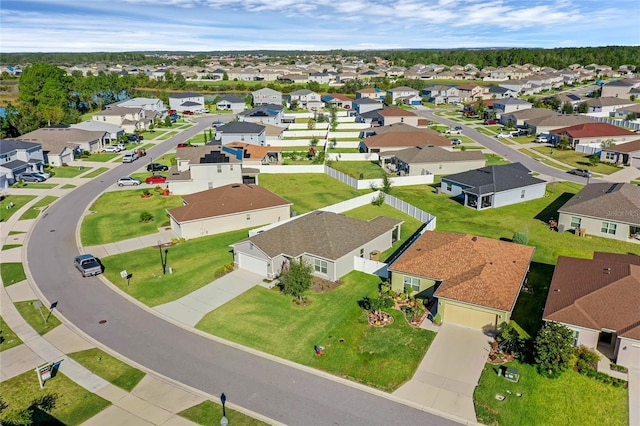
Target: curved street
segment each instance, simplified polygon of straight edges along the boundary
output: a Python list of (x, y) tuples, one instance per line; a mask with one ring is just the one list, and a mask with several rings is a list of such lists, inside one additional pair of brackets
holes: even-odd
[[(50, 206), (33, 228), (28, 240), (25, 265), (32, 279), (49, 303), (56, 302), (59, 313), (77, 328), (102, 344), (149, 369), (214, 396), (225, 394), (228, 401), (285, 424), (351, 424), (451, 425), (452, 421), (404, 404), (390, 396), (338, 378), (326, 378), (326, 374), (288, 363), (206, 337), (168, 322), (116, 292), (99, 278), (82, 278), (72, 265), (72, 258), (78, 254), (78, 229), (85, 211), (92, 201), (120, 177), (131, 173), (142, 166), (141, 162), (120, 165), (76, 189), (59, 201)], [(154, 158), (208, 128), (214, 119), (209, 116), (198, 119), (198, 124), (148, 150), (148, 158)]]

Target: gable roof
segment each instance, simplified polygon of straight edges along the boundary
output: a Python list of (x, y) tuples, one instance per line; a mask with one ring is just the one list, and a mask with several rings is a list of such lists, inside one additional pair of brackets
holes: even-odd
[(195, 220), (265, 209), (281, 206), (291, 205), (292, 203), (260, 186), (243, 184), (232, 184), (196, 193), (182, 196), (185, 206), (169, 209), (168, 213), (179, 222), (186, 222)]
[(5, 139), (0, 139), (0, 154), (5, 154), (14, 151), (21, 150), (28, 150), (41, 145), (39, 143), (29, 142), (18, 139), (11, 140)]
[(402, 109), (403, 108), (398, 108), (392, 107), (394, 108), (384, 108), (380, 110), (376, 110), (375, 113), (379, 114), (380, 116), (387, 117), (403, 117), (412, 116), (410, 117), (416, 116), (416, 114), (410, 111)]
[(252, 95), (264, 95), (271, 96), (282, 95), (282, 93), (273, 89), (266, 87), (252, 92)]
[(637, 151), (640, 151), (640, 139), (638, 139), (633, 141), (622, 143), (617, 144), (607, 148), (603, 148), (603, 151), (607, 151), (621, 153), (629, 153)]
[(585, 101), (591, 107), (601, 107), (623, 105), (634, 105), (634, 102), (627, 99), (622, 99), (614, 97), (600, 97), (598, 98), (591, 98)]
[(400, 86), (388, 90), (388, 92), (404, 92), (409, 91), (418, 93), (419, 91), (416, 89), (406, 86)]
[(70, 125), (71, 128), (76, 128), (84, 130), (95, 131), (103, 131), (111, 133), (117, 133), (125, 131), (121, 126), (114, 124), (102, 121), (96, 120), (89, 120), (79, 123)]
[(265, 146), (260, 146), (237, 141), (236, 141), (223, 145), (225, 146), (235, 148), (242, 148), (244, 152), (244, 158), (253, 159), (263, 159), (268, 153), (281, 152), (282, 148), (281, 147)]
[(486, 160), (485, 156), (480, 152), (471, 150), (469, 151), (452, 151), (436, 146), (419, 146), (391, 152), (386, 152), (383, 156), (393, 156), (407, 164), (442, 162), (459, 162), (473, 160)]
[(259, 134), (265, 131), (265, 126), (256, 123), (237, 121), (239, 122), (231, 122), (217, 128), (217, 133), (236, 134)]
[(483, 194), (496, 193), (546, 182), (530, 175), (531, 171), (520, 163), (511, 163), (503, 165), (494, 165), (445, 176), (441, 179), (467, 186), (464, 192), (479, 195)]
[(372, 104), (378, 105), (382, 105), (382, 103), (371, 98), (365, 97), (361, 98), (359, 98), (352, 101), (352, 103), (358, 105), (369, 104), (374, 105)]
[(535, 247), (466, 234), (432, 231), (427, 231), (419, 238), (389, 267), (390, 271), (430, 278), (443, 281), (434, 296), (507, 311), (512, 310), (529, 267)]
[(308, 89), (301, 89), (292, 92), (291, 91), (289, 95), (294, 96), (303, 96), (312, 94), (316, 94), (317, 96), (317, 93), (312, 91)]
[(633, 136), (637, 137), (637, 134), (631, 131), (606, 123), (594, 122), (592, 123), (584, 123), (556, 129), (552, 132), (558, 134), (565, 133), (574, 138), (589, 138), (596, 137), (619, 136)]
[(219, 99), (218, 103), (224, 101), (226, 101), (230, 103), (245, 103), (245, 100), (241, 98), (238, 95), (234, 94), (228, 94)]
[(118, 116), (138, 113), (144, 109), (141, 107), (132, 107), (117, 106), (113, 107), (110, 107), (100, 111), (93, 114), (95, 116)]
[(180, 99), (198, 97), (204, 97), (202, 96), (204, 95), (191, 92), (184, 92), (180, 93), (173, 93), (169, 94), (169, 98)]
[(388, 132), (378, 135), (366, 137), (362, 142), (369, 148), (394, 147), (410, 147), (430, 145), (439, 146), (451, 146), (450, 140), (436, 133), (433, 133), (421, 131), (406, 131), (404, 132)]
[(91, 131), (74, 128), (41, 128), (23, 135), (16, 139), (24, 141), (40, 143), (42, 145), (43, 151), (47, 151), (55, 153), (61, 153), (64, 147), (68, 147), (75, 148), (81, 143), (91, 142), (99, 140), (105, 136), (107, 132), (101, 131)]
[(433, 130), (426, 128), (420, 128), (410, 125), (406, 123), (393, 123), (393, 124), (382, 126), (373, 127), (365, 130), (368, 132), (373, 132), (377, 135), (396, 132), (418, 132), (429, 133), (435, 135), (440, 135), (439, 133)]
[(226, 149), (221, 145), (206, 145), (202, 146), (181, 147), (177, 148), (175, 158), (180, 161), (184, 160), (188, 161), (190, 165), (197, 164), (209, 164), (228, 163), (237, 164), (241, 163), (241, 159), (234, 155), (233, 150)]
[(640, 187), (629, 183), (591, 183), (584, 187), (558, 210), (559, 213), (566, 213), (587, 216), (640, 226), (640, 215), (632, 213), (640, 211)]
[(582, 259), (560, 256), (554, 271), (542, 319), (550, 320), (600, 331), (604, 329), (616, 331), (619, 336), (640, 340), (640, 290), (640, 256), (595, 252), (592, 259)]
[[(305, 253), (332, 260), (336, 260), (345, 255), (357, 249), (372, 240), (384, 234), (403, 222), (398, 220), (380, 216), (369, 221), (365, 221), (326, 211), (315, 211), (268, 230), (249, 238), (249, 240), (269, 256), (274, 257), (281, 254), (293, 257), (297, 257)], [(346, 234), (350, 238), (345, 238)]]

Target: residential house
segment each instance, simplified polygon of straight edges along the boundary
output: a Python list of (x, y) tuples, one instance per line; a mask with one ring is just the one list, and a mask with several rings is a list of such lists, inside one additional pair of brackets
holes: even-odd
[(42, 147), (45, 164), (49, 164), (53, 166), (61, 166), (69, 163), (74, 160), (75, 156), (79, 155), (84, 151), (95, 153), (101, 151), (104, 146), (104, 140), (107, 134), (103, 131), (91, 131), (74, 128), (41, 128), (23, 135), (19, 139), (23, 141), (39, 143)]
[(386, 95), (385, 91), (376, 87), (374, 88), (367, 88), (356, 91), (356, 100), (364, 98), (368, 98), (379, 102), (383, 101)]
[(93, 114), (92, 120), (112, 124), (121, 127), (128, 133), (134, 133), (137, 131), (142, 131), (148, 129), (152, 123), (152, 119), (147, 117), (147, 112), (142, 108), (111, 107)]
[(388, 93), (391, 97), (391, 104), (398, 105), (399, 100), (402, 104), (411, 105), (422, 105), (422, 99), (419, 95), (419, 91), (410, 87), (404, 86), (400, 86), (388, 90)]
[(503, 99), (496, 99), (493, 103), (493, 109), (497, 117), (501, 117), (503, 114), (507, 114), (523, 110), (531, 109), (533, 106), (532, 104), (523, 100), (516, 98), (507, 98)]
[(180, 93), (171, 93), (169, 96), (169, 103), (170, 109), (177, 111), (177, 112), (192, 111), (192, 112), (206, 109), (205, 104), (205, 100), (203, 95), (189, 92), (184, 92)]
[(578, 229), (583, 230), (586, 234), (628, 242), (640, 243), (640, 187), (629, 183), (591, 183), (585, 186), (559, 209), (558, 227), (559, 233), (570, 229), (579, 234)]
[[(421, 132), (433, 135), (441, 136), (439, 133), (427, 128), (422, 127), (422, 128), (417, 127), (404, 123), (395, 123), (390, 125), (382, 126), (377, 126), (363, 129), (361, 133), (361, 137), (367, 137), (376, 135), (380, 135), (388, 133), (411, 132)], [(442, 142), (439, 138), (438, 141)]]
[(352, 109), (352, 104), (353, 100), (347, 96), (342, 94), (334, 93), (328, 95), (322, 96), (322, 100), (328, 108), (332, 107), (349, 110)]
[(321, 84), (328, 84), (334, 80), (335, 80), (335, 78), (332, 74), (323, 72), (316, 72), (314, 73), (310, 73), (308, 77), (308, 81), (311, 82), (317, 82)]
[(502, 114), (500, 118), (500, 122), (503, 126), (510, 122), (518, 126), (528, 126), (527, 123), (530, 120), (541, 119), (545, 119), (549, 117), (556, 117), (561, 115), (557, 112), (546, 108), (532, 108), (530, 109), (520, 110), (515, 112)]
[[(116, 102), (115, 106), (126, 108), (141, 108), (148, 112), (159, 113), (166, 111), (166, 109), (161, 99), (153, 98), (136, 97), (122, 101)], [(153, 114), (146, 114), (149, 116), (153, 116)]]
[(396, 123), (404, 123), (413, 126), (417, 126), (420, 117), (412, 111), (408, 111), (401, 108), (389, 107), (371, 111), (365, 114), (359, 114), (364, 120), (365, 123), (369, 119), (372, 124), (374, 123), (381, 126), (385, 126)]
[(630, 368), (640, 368), (640, 290), (640, 256), (629, 254), (621, 254), (594, 252), (592, 259), (588, 259), (559, 256), (552, 278), (543, 314), (543, 320), (561, 323), (573, 331), (573, 345), (596, 349), (612, 362)]
[(462, 172), (483, 167), (486, 165), (486, 157), (481, 152), (475, 151), (468, 151), (450, 150), (437, 146), (418, 146), (396, 151), (388, 151), (380, 155), (381, 160), (384, 162), (387, 157), (390, 161), (385, 167), (392, 172), (396, 172), (401, 175), (407, 175), (411, 176), (420, 175), (427, 175), (431, 174), (442, 175)]
[(440, 192), (463, 198), (463, 205), (478, 210), (490, 208), (495, 208), (541, 198), (545, 195), (546, 187), (546, 182), (531, 175), (531, 171), (518, 162), (509, 164), (488, 166), (477, 169), (445, 176), (441, 180)]
[(251, 122), (241, 121), (236, 122), (231, 122), (221, 126), (216, 129), (216, 140), (223, 144), (225, 144), (236, 141), (244, 142), (260, 146), (264, 146), (266, 143), (266, 135), (265, 126)]
[(290, 104), (298, 103), (298, 108), (302, 108), (307, 109), (313, 111), (322, 109), (322, 103), (321, 96), (317, 93), (307, 89), (302, 89), (290, 93)]
[(615, 115), (616, 110), (626, 107), (637, 105), (632, 101), (623, 98), (609, 97), (600, 97), (598, 98), (590, 98), (586, 100), (586, 102), (589, 108), (587, 114), (592, 114), (600, 116)]
[(628, 99), (635, 94), (637, 98), (640, 93), (640, 79), (621, 79), (607, 82), (601, 86), (601, 97), (612, 97)]
[(276, 278), (291, 260), (302, 260), (312, 266), (314, 275), (328, 280), (335, 281), (353, 270), (355, 258), (368, 258), (373, 251), (381, 252), (389, 248), (399, 238), (402, 221), (385, 217), (380, 217), (367, 221), (357, 219), (326, 211), (314, 211), (257, 234), (243, 241), (232, 245), (234, 252), (234, 261), (238, 267), (271, 278)]
[(240, 112), (237, 117), (239, 121), (264, 124), (268, 124), (276, 126), (282, 124), (284, 107), (280, 104), (262, 104), (260, 105), (248, 110)]
[(557, 128), (550, 132), (552, 141), (557, 144), (560, 139), (565, 136), (569, 138), (570, 146), (577, 150), (576, 146), (596, 148), (599, 152), (604, 142), (621, 143), (632, 141), (638, 137), (637, 133), (606, 123), (596, 122), (585, 123), (567, 127)]
[(629, 116), (635, 115), (636, 119), (640, 116), (640, 104), (635, 104), (631, 106), (621, 107), (617, 108), (615, 112), (610, 113), (610, 117), (611, 116), (618, 119), (629, 120)]
[(514, 98), (518, 96), (518, 92), (510, 88), (492, 85), (488, 87), (488, 93), (483, 97), (484, 99), (489, 98), (497, 99)]
[(245, 100), (237, 95), (233, 94), (228, 94), (219, 99), (216, 105), (216, 109), (220, 111), (230, 111), (234, 113), (238, 113), (245, 110)]
[(172, 229), (179, 238), (189, 239), (260, 226), (284, 220), (290, 218), (290, 207), (292, 203), (269, 191), (257, 185), (237, 184), (230, 184), (210, 189), (204, 191), (182, 196), (183, 206), (167, 209)]
[(437, 85), (433, 85), (426, 88), (422, 90), (422, 95), (426, 97), (429, 102), (436, 104), (440, 104), (447, 103), (451, 104), (460, 103), (461, 99), (460, 92), (458, 88), (454, 86)]
[(389, 132), (364, 138), (359, 145), (359, 151), (367, 153), (385, 153), (391, 151), (395, 151), (420, 146), (432, 146), (451, 147), (451, 141), (434, 131), (417, 131), (413, 132), (407, 131), (402, 132)]
[(628, 165), (632, 167), (640, 168), (640, 139), (635, 139), (637, 140), (614, 145), (609, 147), (603, 148), (600, 154), (600, 161), (612, 163), (619, 165)]
[(282, 105), (283, 99), (282, 93), (278, 91), (268, 88), (263, 88), (252, 92), (253, 105), (256, 106), (270, 104)]
[(118, 125), (106, 122), (95, 120), (89, 120), (77, 124), (73, 124), (68, 127), (84, 130), (104, 132), (106, 133), (104, 140), (105, 144), (113, 143), (117, 142), (119, 137), (124, 135), (125, 129)]
[(392, 289), (397, 292), (410, 291), (418, 298), (435, 299), (437, 303), (431, 313), (437, 312), (442, 318), (444, 322), (484, 330), (494, 330), (502, 324), (509, 321), (519, 294), (526, 279), (530, 264), (535, 248), (530, 246), (477, 236), (447, 232), (427, 231), (409, 246), (389, 267)]
[(384, 108), (384, 104), (382, 102), (366, 97), (362, 97), (364, 98), (359, 98), (352, 101), (352, 106), (355, 112), (360, 115)]
[(457, 87), (459, 94), (460, 100), (463, 102), (469, 102), (477, 100), (480, 98), (483, 98), (483, 94), (488, 91), (486, 87), (474, 84), (465, 84), (459, 85)]
[(524, 122), (526, 127), (533, 130), (531, 131), (536, 134), (550, 133), (556, 129), (577, 125), (588, 123), (598, 123), (596, 120), (587, 116), (579, 114), (560, 114), (555, 112), (550, 115), (544, 115), (534, 118), (526, 119)]
[(281, 164), (283, 159), (282, 154), (282, 147), (260, 146), (239, 142), (232, 142), (225, 145), (226, 147), (238, 149), (242, 149), (242, 163), (243, 167), (253, 167), (268, 164)]
[(499, 86), (510, 90), (518, 94), (534, 94), (531, 90), (531, 83), (527, 80), (508, 80), (498, 84)]
[(17, 181), (20, 174), (27, 172), (35, 172), (42, 171), (45, 163), (42, 147), (39, 143), (28, 142), (18, 139), (13, 140), (5, 139), (0, 139), (0, 189), (5, 189), (12, 185)]

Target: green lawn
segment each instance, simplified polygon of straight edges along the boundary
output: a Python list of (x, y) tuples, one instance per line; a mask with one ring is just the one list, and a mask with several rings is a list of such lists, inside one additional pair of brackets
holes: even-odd
[(293, 203), (292, 209), (299, 213), (304, 213), (362, 195), (363, 193), (324, 174), (289, 174), (285, 175), (271, 174), (260, 174), (259, 179), (260, 185), (288, 200)]
[(0, 273), (4, 286), (6, 287), (19, 282), (26, 280), (26, 275), (22, 263), (18, 262), (11, 262), (7, 263), (0, 263)]
[[(9, 195), (0, 201), (0, 222), (5, 222), (9, 220), (13, 214), (22, 208), (26, 204), (35, 198), (37, 196), (27, 195)], [(12, 204), (14, 207), (9, 208)]]
[(71, 189), (76, 188), (76, 186), (72, 184), (66, 184), (62, 186), (61, 189)]
[(69, 354), (67, 355), (91, 371), (114, 385), (119, 387), (129, 392), (132, 391), (145, 375), (145, 373), (137, 369), (130, 366), (107, 353), (97, 348), (94, 348)]
[(157, 130), (151, 131), (145, 131), (140, 134), (143, 136), (144, 140), (150, 139), (154, 139), (160, 136), (165, 133), (164, 131), (155, 129)]
[(9, 250), (15, 248), (22, 247), (22, 245), (20, 244), (6, 244), (2, 246), (2, 251), (7, 250)]
[[(176, 196), (164, 197), (157, 194), (147, 200), (141, 197), (143, 189), (137, 190), (107, 192), (100, 196), (89, 209), (94, 213), (84, 217), (81, 227), (81, 239), (83, 245), (88, 246), (114, 242), (157, 232), (157, 228), (167, 221), (166, 208), (172, 208), (182, 205), (181, 197)], [(140, 223), (140, 216), (141, 212), (150, 212), (154, 217), (153, 221), (146, 223)]]
[(517, 151), (536, 159), (542, 163), (560, 170), (567, 171), (571, 170), (571, 167), (566, 166), (551, 160), (527, 148), (522, 148)]
[[(167, 266), (173, 268), (173, 273), (163, 275), (158, 249), (151, 247), (100, 259), (105, 267), (105, 277), (125, 292), (149, 306), (154, 306), (172, 301), (196, 290), (209, 283), (215, 279), (214, 272), (222, 266), (234, 262), (230, 245), (248, 237), (248, 230), (240, 230), (201, 238), (193, 239), (169, 248), (167, 256)], [(119, 274), (123, 269), (133, 274), (129, 287)]]
[(487, 158), (486, 164), (487, 166), (508, 164), (511, 162), (495, 154), (485, 154), (486, 160)]
[[(197, 424), (205, 426), (219, 426), (223, 413), (222, 405), (209, 401), (204, 402), (186, 409), (177, 414)], [(235, 410), (225, 407), (224, 413), (229, 423), (235, 426), (260, 426), (268, 424), (255, 419)]]
[(329, 148), (327, 151), (327, 152), (332, 153), (358, 153), (360, 152), (358, 148), (344, 148), (336, 147), (334, 148)]
[(105, 172), (109, 170), (108, 168), (104, 167), (100, 167), (92, 171), (81, 176), (83, 178), (92, 178), (96, 177)]
[(82, 166), (82, 170), (80, 167), (64, 166), (66, 167), (55, 167), (51, 169), (52, 176), (59, 178), (73, 178), (91, 169), (91, 167)]
[[(409, 326), (401, 312), (390, 309), (386, 310), (394, 316), (394, 324), (379, 328), (369, 326), (365, 312), (356, 303), (364, 297), (377, 295), (380, 278), (355, 271), (342, 278), (343, 284), (331, 292), (318, 294), (308, 293), (311, 303), (308, 307), (300, 307), (292, 303), (292, 297), (283, 295), (278, 290), (255, 287), (208, 314), (197, 324), (196, 328), (253, 348), (386, 391), (392, 391), (411, 378), (434, 336), (433, 332)], [(314, 345), (325, 346), (323, 356), (315, 356)]]
[(22, 342), (16, 334), (11, 329), (6, 323), (0, 315), (0, 332), (1, 330), (0, 339), (0, 352), (22, 344)]
[(41, 211), (46, 207), (59, 198), (55, 196), (45, 196), (32, 205), (29, 209), (25, 211), (19, 220), (26, 220), (33, 219), (37, 218)]
[(37, 182), (25, 182), (21, 183), (17, 183), (12, 186), (14, 188), (39, 189), (50, 189), (55, 188), (58, 184), (47, 183)]
[(170, 131), (156, 138), (159, 140), (166, 140), (178, 134), (180, 132), (174, 131)]
[(43, 335), (60, 325), (62, 323), (53, 314), (49, 315), (49, 307), (43, 304), (40, 308), (40, 312), (34, 305), (35, 300), (30, 301), (16, 302), (14, 305), (24, 319), (38, 334)]
[[(534, 425), (538, 426), (575, 425), (611, 426), (628, 424), (628, 390), (604, 384), (573, 371), (568, 371), (556, 379), (548, 379), (539, 375), (533, 366), (516, 363), (511, 363), (507, 366), (514, 366), (520, 370), (521, 377), (519, 383), (513, 383), (496, 374), (496, 366), (486, 365), (474, 395), (477, 416), (479, 422), (495, 425)], [(497, 393), (506, 397), (503, 401), (498, 401), (495, 397)], [(523, 394), (518, 398), (517, 393)]]
[(116, 153), (92, 153), (89, 157), (84, 159), (85, 161), (98, 162), (106, 162), (111, 160), (121, 155), (122, 154)]
[(5, 421), (5, 416), (9, 416), (11, 411), (24, 409), (28, 407), (36, 400), (45, 396), (55, 396), (55, 405), (50, 411), (46, 412), (38, 408), (33, 409), (32, 425), (79, 425), (109, 406), (110, 402), (83, 388), (59, 372), (51, 379), (46, 382), (45, 387), (41, 390), (36, 375), (32, 369), (18, 376), (0, 383), (0, 393), (4, 401), (8, 406), (0, 416), (0, 422)]
[(596, 166), (589, 163), (589, 156), (572, 150), (563, 150), (555, 148), (542, 146), (544, 147), (534, 147), (533, 150), (542, 154), (550, 157), (567, 165), (571, 168), (588, 168), (594, 172), (608, 175), (621, 170), (622, 168), (603, 162), (598, 163)]
[(331, 167), (356, 179), (371, 179), (382, 178), (384, 175), (384, 171), (376, 161), (332, 161)]

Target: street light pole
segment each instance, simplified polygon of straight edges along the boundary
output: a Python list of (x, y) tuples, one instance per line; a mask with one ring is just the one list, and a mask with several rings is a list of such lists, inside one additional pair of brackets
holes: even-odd
[(166, 266), (165, 259), (163, 256), (162, 248), (162, 244), (160, 240), (158, 240), (158, 245), (161, 261), (162, 268), (163, 270), (163, 274), (166, 274)]

